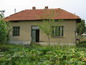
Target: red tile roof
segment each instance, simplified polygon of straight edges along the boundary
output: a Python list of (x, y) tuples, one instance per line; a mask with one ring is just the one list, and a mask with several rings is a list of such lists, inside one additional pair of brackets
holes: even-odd
[(28, 10), (24, 10), (20, 12), (13, 14), (9, 16), (4, 19), (6, 21), (10, 21), (23, 20), (34, 20), (47, 19), (52, 19), (50, 18), (55, 19), (80, 19), (80, 17), (76, 15), (66, 11), (62, 9), (58, 8), (59, 9), (42, 9)]

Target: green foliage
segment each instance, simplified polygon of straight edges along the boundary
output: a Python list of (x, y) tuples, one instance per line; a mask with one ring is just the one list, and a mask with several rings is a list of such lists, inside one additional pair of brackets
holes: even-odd
[(83, 34), (86, 30), (85, 29), (85, 20), (81, 20), (81, 22), (77, 24), (77, 31), (78, 35), (79, 35)]
[(4, 13), (5, 11), (4, 10), (0, 10), (0, 20), (4, 18)]
[(85, 26), (85, 32), (84, 32), (86, 35), (86, 23)]
[(6, 22), (7, 28), (6, 26), (6, 31), (7, 37), (6, 35), (7, 41), (8, 42), (9, 42), (10, 36), (10, 32), (12, 29), (10, 26), (10, 22)]
[(0, 43), (6, 43), (9, 39), (9, 35), (11, 28), (10, 30), (9, 22), (6, 22), (2, 19), (4, 19), (4, 12), (6, 11), (3, 10), (1, 11), (0, 12)]
[(0, 43), (5, 43), (7, 39), (6, 36), (7, 36), (6, 31), (7, 33), (6, 27), (6, 23), (2, 20), (0, 20)]
[(86, 55), (85, 55), (86, 53), (86, 48), (68, 47), (70, 46), (47, 46), (43, 47), (45, 46), (33, 45), (27, 48), (23, 47), (25, 46), (15, 45), (0, 45), (0, 47), (4, 47), (9, 49), (9, 50), (4, 52), (0, 52), (0, 65), (86, 65), (86, 59), (85, 61)]

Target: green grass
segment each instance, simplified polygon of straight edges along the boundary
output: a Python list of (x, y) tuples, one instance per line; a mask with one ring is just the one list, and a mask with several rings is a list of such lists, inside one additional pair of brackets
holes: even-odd
[(0, 48), (2, 51), (0, 53), (0, 65), (86, 65), (86, 58), (85, 60), (86, 56), (86, 49), (85, 47), (81, 47), (77, 46), (79, 47), (67, 46), (42, 46), (34, 44), (30, 46), (26, 47), (21, 45), (5, 44), (1, 45), (3, 44), (0, 44)]

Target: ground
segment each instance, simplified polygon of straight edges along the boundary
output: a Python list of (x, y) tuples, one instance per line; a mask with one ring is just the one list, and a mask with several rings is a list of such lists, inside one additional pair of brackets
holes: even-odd
[[(30, 45), (32, 46), (24, 46), (20, 45), (8, 44), (0, 44), (0, 65), (86, 65), (86, 47), (80, 46), (80, 44), (78, 45), (76, 47), (74, 46), (42, 46), (35, 44)], [(81, 44), (82, 45), (86, 45), (86, 43), (82, 43), (84, 44)]]

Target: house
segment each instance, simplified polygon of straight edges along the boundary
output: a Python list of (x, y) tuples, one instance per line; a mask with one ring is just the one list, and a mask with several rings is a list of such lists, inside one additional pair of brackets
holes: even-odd
[[(59, 44), (64, 45), (75, 45), (76, 43), (76, 26), (77, 22), (80, 22), (80, 17), (76, 15), (71, 13), (59, 8), (55, 9), (49, 9), (47, 6), (43, 9), (36, 9), (36, 7), (32, 7), (32, 9), (30, 10), (24, 10), (17, 13), (11, 15), (5, 18), (5, 21), (9, 21), (10, 23), (10, 25), (12, 29), (10, 32), (10, 41), (8, 42), (13, 43), (28, 44), (26, 43), (30, 44), (32, 40), (32, 42), (37, 42), (42, 45), (47, 45), (48, 43), (48, 39), (45, 33), (42, 32), (37, 25), (39, 24), (43, 24), (42, 23), (43, 18), (40, 16), (44, 14), (48, 14), (49, 17), (51, 13), (49, 13), (53, 10), (54, 11), (54, 15), (53, 19), (57, 21), (57, 20), (62, 19), (64, 20), (60, 22), (56, 22), (54, 23), (59, 25), (59, 30), (57, 29), (53, 30), (55, 31), (59, 31), (59, 35), (57, 35), (54, 31), (53, 35), (55, 36), (51, 37), (51, 45), (55, 45), (59, 43)], [(45, 17), (44, 15), (45, 19), (49, 19), (46, 15)]]

